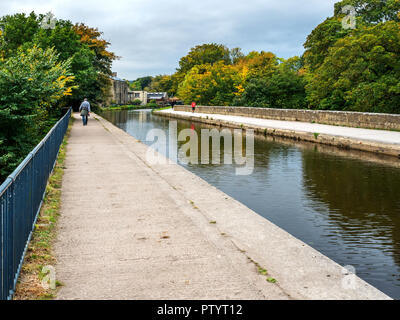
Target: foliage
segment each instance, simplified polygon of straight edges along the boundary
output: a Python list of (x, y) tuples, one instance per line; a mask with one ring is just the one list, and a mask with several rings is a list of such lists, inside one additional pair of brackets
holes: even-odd
[(142, 91), (151, 84), (153, 78), (151, 76), (147, 76), (147, 77), (138, 78), (130, 84), (131, 89), (135, 91)]
[(80, 37), (80, 41), (86, 44), (94, 51), (96, 56), (95, 63), (95, 67), (104, 74), (110, 75), (111, 73), (112, 62), (118, 58), (114, 53), (107, 50), (111, 43), (105, 40), (100, 38), (103, 33), (96, 28), (92, 28), (85, 25), (86, 24), (80, 23), (82, 24), (76, 24), (73, 28), (76, 34)]
[(400, 0), (343, 0), (335, 4), (334, 8), (335, 16), (339, 16), (343, 7), (347, 5), (353, 6), (355, 8), (356, 16), (360, 17), (359, 21), (363, 22), (367, 24), (374, 24), (382, 22), (391, 21), (399, 21), (398, 15), (400, 8)]
[(208, 44), (199, 45), (191, 49), (191, 51), (185, 56), (180, 59), (179, 64), (179, 68), (176, 70), (180, 73), (187, 73), (195, 66), (208, 64), (212, 65), (217, 62), (222, 61), (226, 64), (231, 64), (230, 52), (228, 48), (224, 46), (219, 44), (212, 43)]
[(132, 105), (136, 105), (135, 106), (141, 105), (142, 101), (139, 99), (134, 99), (136, 100), (132, 101)]
[(342, 28), (341, 18), (332, 17), (327, 19), (322, 23), (315, 28), (307, 38), (306, 42), (304, 44), (305, 49), (304, 56), (305, 63), (310, 71), (313, 72), (321, 65), (328, 54), (328, 49), (335, 44), (337, 40), (345, 37), (350, 31)]
[(0, 60), (0, 177), (3, 178), (12, 171), (41, 138), (53, 123), (50, 118), (60, 116), (59, 109), (55, 107), (56, 102), (65, 96), (70, 95), (73, 88), (70, 84), (74, 79), (70, 71), (71, 61), (59, 62), (59, 56), (53, 48), (44, 50), (35, 46), (31, 49), (24, 51), (21, 47), (12, 58)]
[(147, 108), (157, 108), (158, 106), (156, 102), (151, 102), (149, 103), (148, 103), (144, 106)]
[(82, 100), (86, 97), (94, 104), (103, 102), (107, 99), (111, 84), (109, 77), (111, 73), (111, 62), (115, 58), (114, 54), (106, 51), (108, 43), (103, 40), (96, 38), (101, 34), (95, 29), (90, 28), (83, 25), (74, 25), (68, 21), (59, 20), (54, 29), (41, 29), (34, 37), (33, 42), (44, 48), (52, 46), (59, 52), (62, 61), (70, 57), (72, 58), (71, 70), (75, 76), (75, 83), (78, 87), (73, 91), (73, 95), (64, 102), (67, 105), (71, 105), (77, 108)]
[[(244, 56), (240, 48), (234, 48), (230, 50), (226, 47), (219, 44), (212, 43), (210, 44), (203, 44), (192, 48), (188, 54), (180, 59), (178, 71), (171, 75), (159, 75), (152, 78), (150, 83), (142, 89), (137, 90), (145, 90), (153, 92), (167, 92), (170, 97), (176, 96), (178, 92), (178, 88), (183, 82), (186, 76), (193, 67), (207, 64), (212, 65), (219, 62), (223, 62), (224, 64), (229, 65), (238, 61)], [(134, 87), (139, 87), (136, 85), (137, 80), (134, 83)]]
[[(106, 101), (110, 95), (110, 89), (112, 84), (110, 78), (113, 60), (120, 59), (112, 52), (108, 51), (108, 47), (112, 44), (100, 37), (104, 34), (96, 28), (91, 28), (82, 23), (74, 25), (73, 29), (80, 38), (81, 43), (86, 44), (95, 55), (92, 63), (95, 69), (97, 77), (95, 83), (92, 89), (97, 88), (97, 93), (93, 100), (101, 102)], [(82, 98), (82, 96), (89, 97), (89, 92), (87, 92), (82, 94), (80, 98)]]
[(246, 56), (242, 53), (241, 48), (235, 47), (237, 48), (232, 48), (230, 51), (230, 56), (232, 64), (236, 64), (241, 59), (245, 57)]
[(3, 40), (2, 53), (4, 58), (11, 55), (21, 46), (31, 42), (34, 36), (39, 30), (39, 20), (35, 13), (32, 12), (28, 17), (24, 14), (7, 15), (0, 18), (0, 29), (3, 30), (2, 34)]
[(335, 4), (334, 16), (327, 19), (315, 28), (308, 37), (304, 45), (306, 50), (304, 56), (306, 63), (313, 73), (322, 64), (328, 53), (328, 49), (332, 47), (338, 40), (344, 38), (352, 33), (351, 29), (346, 30), (342, 26), (342, 20), (345, 15), (341, 9), (349, 5), (355, 7), (357, 29), (363, 29), (377, 23), (389, 21), (399, 21), (398, 15), (400, 8), (400, 0), (389, 0), (385, 1), (379, 0), (344, 0)]
[(171, 76), (171, 88), (169, 92), (169, 96), (176, 96), (178, 92), (179, 85), (183, 82), (184, 79), (186, 74), (184, 73), (177, 72), (172, 75)]
[(169, 96), (173, 96), (175, 92), (174, 93), (172, 89), (173, 83), (172, 76), (168, 75), (156, 75), (152, 80), (148, 87), (148, 91), (153, 92), (167, 92)]
[(167, 106), (165, 107), (161, 107), (154, 110), (151, 112), (166, 110), (172, 109), (172, 107), (171, 106)]
[(144, 108), (141, 106), (135, 105), (131, 104), (133, 105), (114, 105), (109, 107), (103, 108), (100, 109), (100, 112), (112, 110), (131, 110)]
[(301, 108), (305, 107), (305, 80), (300, 71), (301, 65), (301, 59), (297, 57), (286, 60), (280, 59), (270, 52), (258, 52), (254, 51), (245, 56), (238, 54), (234, 64), (227, 64), (222, 60), (213, 64), (196, 65), (188, 72), (179, 86), (178, 95), (186, 104), (195, 101), (199, 104), (206, 105), (240, 105), (260, 107)]
[(74, 83), (76, 86), (71, 96), (63, 100), (60, 104), (77, 107), (83, 98), (88, 97), (93, 104), (105, 102), (108, 97), (111, 85), (110, 78), (112, 61), (118, 58), (113, 53), (108, 51), (110, 43), (100, 38), (102, 33), (95, 29), (82, 24), (73, 25), (70, 21), (62, 20), (58, 20), (54, 29), (46, 29), (40, 28), (40, 24), (45, 17), (42, 15), (37, 16), (33, 11), (29, 16), (22, 14), (18, 14), (5, 16), (0, 19), (0, 25), (4, 31), (4, 44), (2, 48), (2, 53), (5, 58), (12, 56), (16, 53), (17, 48), (22, 47), (25, 49), (30, 48), (35, 45), (43, 49), (54, 48), (59, 54), (59, 61), (65, 61), (71, 57), (71, 70), (75, 77)]
[(350, 35), (336, 42), (329, 50), (328, 54), (323, 63), (310, 78), (307, 87), (309, 105), (315, 108), (337, 110), (348, 110), (377, 112), (400, 113), (400, 23), (393, 21), (389, 21), (369, 27), (358, 29)]
[(223, 105), (228, 105), (232, 104), (239, 82), (239, 77), (237, 72), (233, 66), (229, 65), (225, 65), (223, 61), (219, 61), (213, 65), (209, 64), (199, 65), (192, 68), (185, 77), (184, 81), (180, 85), (178, 91), (178, 95), (185, 103), (189, 103), (195, 100), (198, 104)]
[(101, 33), (96, 29), (88, 27), (82, 24), (73, 25), (70, 21), (58, 20), (54, 28), (45, 29), (40, 27), (45, 15), (36, 15), (33, 11), (30, 15), (20, 14), (8, 15), (0, 18), (0, 180), (10, 173), (26, 155), (42, 138), (60, 116), (62, 107), (73, 106), (77, 107), (84, 97), (90, 98), (93, 108), (105, 101), (109, 94), (111, 83), (110, 78), (112, 61), (117, 58), (114, 54), (108, 51), (109, 43), (101, 38)]
[(273, 53), (261, 51), (262, 52), (252, 51), (246, 56), (238, 61), (237, 64), (238, 68), (244, 71), (246, 76), (245, 81), (253, 78), (263, 78), (271, 76), (277, 69), (279, 64), (279, 60)]
[(235, 100), (235, 104), (240, 105), (254, 107), (285, 108), (292, 108), (299, 109), (306, 107), (305, 94), (305, 80), (299, 69), (299, 62), (300, 58), (296, 57), (286, 60), (282, 60), (282, 63), (275, 69), (273, 73), (265, 77), (252, 77), (245, 83), (243, 94)]

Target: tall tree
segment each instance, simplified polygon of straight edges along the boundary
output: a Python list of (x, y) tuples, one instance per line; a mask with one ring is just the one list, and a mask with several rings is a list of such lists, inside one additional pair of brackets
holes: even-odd
[(312, 72), (322, 65), (323, 61), (327, 57), (329, 48), (333, 46), (337, 41), (353, 33), (355, 30), (343, 28), (342, 21), (349, 12), (341, 11), (347, 6), (352, 6), (355, 11), (355, 25), (356, 29), (362, 29), (381, 22), (390, 21), (399, 21), (400, 0), (343, 0), (334, 4), (334, 16), (328, 18), (314, 29), (308, 37), (304, 44), (305, 50), (304, 57), (307, 68)]
[(152, 81), (149, 86), (149, 91), (154, 92), (167, 92), (169, 96), (173, 96), (173, 92), (171, 91), (173, 84), (172, 80), (172, 76), (168, 75), (156, 75), (152, 80)]
[(332, 17), (327, 19), (322, 23), (315, 28), (307, 38), (306, 42), (304, 44), (305, 51), (303, 56), (306, 65), (310, 72), (314, 72), (321, 65), (328, 54), (328, 50), (335, 44), (337, 40), (343, 38), (351, 32), (351, 31), (342, 27), (342, 19), (344, 17)]
[(111, 70), (113, 61), (119, 58), (114, 53), (109, 51), (108, 47), (112, 44), (100, 37), (104, 34), (96, 28), (92, 28), (82, 23), (81, 24), (77, 24), (72, 28), (80, 38), (80, 42), (87, 44), (89, 48), (95, 52), (95, 60), (94, 65), (97, 70), (104, 74), (111, 75)]
[(395, 21), (399, 21), (398, 15), (400, 8), (400, 0), (343, 0), (336, 3), (334, 13), (335, 16), (340, 16), (342, 13), (342, 8), (349, 5), (354, 7), (356, 15), (363, 22), (367, 24), (374, 24), (391, 20)]
[(353, 34), (339, 40), (329, 49), (329, 53), (322, 64), (314, 73), (309, 75), (309, 82), (307, 86), (308, 100), (311, 107), (321, 109), (400, 113), (400, 23), (393, 21), (386, 22), (355, 30)]
[(218, 62), (213, 64), (206, 64), (194, 66), (186, 75), (184, 81), (179, 85), (178, 94), (180, 98), (182, 98), (185, 103), (189, 103), (195, 100), (198, 104), (207, 105), (231, 105), (238, 89), (239, 81), (239, 77), (237, 71), (233, 66), (224, 64), (223, 60)]
[(39, 23), (39, 17), (33, 12), (28, 16), (23, 13), (19, 13), (12, 15), (7, 15), (0, 18), (0, 29), (2, 30), (3, 38), (3, 43), (2, 52), (5, 57), (15, 54), (17, 49), (21, 46), (31, 43), (34, 36), (40, 28)]
[(217, 62), (222, 61), (226, 64), (231, 64), (230, 52), (228, 48), (223, 45), (213, 43), (207, 44), (199, 45), (191, 49), (189, 53), (185, 56), (180, 59), (179, 64), (178, 72), (182, 73), (186, 73), (196, 65), (210, 64), (212, 65)]
[(301, 59), (298, 57), (294, 57), (287, 60), (279, 59), (280, 63), (277, 67), (273, 67), (270, 71), (263, 76), (250, 76), (244, 84), (243, 92), (235, 99), (235, 105), (240, 105), (254, 107), (285, 108), (293, 108), (300, 109), (306, 107), (305, 80), (301, 66)]
[(82, 24), (74, 26), (70, 21), (59, 20), (49, 28), (43, 28), (43, 23), (47, 17), (31, 13), (30, 15), (20, 14), (9, 15), (0, 18), (0, 178), (9, 173), (42, 137), (60, 116), (62, 106), (77, 105), (84, 96), (90, 98), (91, 102), (98, 103), (104, 101), (110, 87), (109, 75), (111, 71), (111, 63), (116, 58), (114, 54), (108, 51), (109, 43), (101, 39), (101, 33), (96, 29), (90, 28)]
[(71, 69), (75, 76), (75, 84), (78, 86), (74, 90), (72, 96), (64, 99), (64, 104), (77, 106), (80, 100), (85, 97), (89, 98), (95, 103), (101, 103), (106, 100), (111, 84), (109, 77), (111, 73), (111, 66), (113, 61), (118, 58), (114, 53), (108, 51), (109, 43), (101, 38), (102, 33), (95, 29), (82, 24), (73, 25), (70, 21), (64, 20), (57, 20), (54, 28), (41, 28), (41, 23), (47, 18), (43, 15), (37, 16), (34, 12), (29, 15), (19, 14), (5, 16), (0, 19), (0, 26), (4, 31), (4, 41), (2, 53), (4, 57), (12, 56), (16, 52), (17, 48), (22, 47), (26, 49), (36, 45), (44, 49), (54, 47), (59, 54), (59, 60), (62, 61), (72, 58)]
[(137, 79), (131, 84), (131, 88), (135, 90), (140, 91), (144, 90), (146, 87), (150, 86), (151, 82), (153, 81), (153, 77), (149, 76), (145, 76), (147, 77), (142, 77)]

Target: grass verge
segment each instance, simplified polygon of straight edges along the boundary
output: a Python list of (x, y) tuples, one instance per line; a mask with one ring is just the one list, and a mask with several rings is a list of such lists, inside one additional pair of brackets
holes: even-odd
[(66, 148), (69, 135), (74, 119), (71, 117), (67, 132), (61, 145), (56, 164), (47, 184), (45, 196), (41, 210), (30, 242), (27, 250), (22, 268), (17, 284), (14, 300), (42, 300), (51, 299), (55, 297), (57, 287), (63, 284), (56, 281), (56, 288), (46, 288), (42, 284), (43, 278), (49, 275), (43, 272), (45, 266), (54, 266), (56, 262), (53, 251), (53, 244), (55, 239), (57, 222), (60, 214), (61, 198), (61, 188), (64, 171), (64, 165), (66, 154)]
[(122, 105), (120, 106), (111, 106), (106, 108), (102, 108), (102, 111), (111, 110), (130, 110), (141, 109), (145, 108), (145, 106), (139, 105)]
[(152, 103), (150, 103), (146, 105), (128, 105), (116, 106), (112, 106), (104, 108), (101, 108), (101, 111), (108, 111), (127, 110), (134, 110), (145, 109), (162, 110), (172, 108), (170, 107), (160, 107), (159, 105)]
[(166, 106), (168, 107), (157, 108), (159, 109), (153, 109), (152, 112), (157, 111), (159, 111), (171, 109), (173, 108), (170, 106)]

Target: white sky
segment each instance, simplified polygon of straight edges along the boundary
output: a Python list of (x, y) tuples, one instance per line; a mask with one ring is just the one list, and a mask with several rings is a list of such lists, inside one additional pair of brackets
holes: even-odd
[(231, 47), (241, 47), (244, 53), (254, 50), (272, 51), (280, 57), (287, 58), (294, 55), (302, 55), (303, 45), (308, 34), (327, 17), (333, 15), (333, 5), (340, 0), (218, 0), (170, 0), (166, 1), (156, 0), (91, 0), (87, 1), (59, 0), (41, 0), (37, 1), (27, 0), (16, 1), (10, 0), (0, 0), (0, 15), (22, 12), (29, 13), (33, 11), (44, 14), (50, 11), (58, 18), (84, 23), (92, 27), (96, 27), (104, 33), (104, 38), (112, 43), (111, 50), (123, 58), (114, 63), (113, 69), (117, 72), (119, 77), (132, 80), (142, 76), (173, 73), (178, 66), (178, 61), (195, 45), (214, 42)]

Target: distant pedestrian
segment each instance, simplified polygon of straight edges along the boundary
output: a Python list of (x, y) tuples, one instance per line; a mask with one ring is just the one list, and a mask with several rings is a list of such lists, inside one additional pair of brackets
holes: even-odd
[(195, 102), (192, 102), (191, 106), (192, 108), (192, 112), (195, 112), (196, 104)]
[(87, 125), (88, 121), (88, 116), (90, 116), (91, 109), (90, 108), (90, 104), (87, 99), (86, 97), (80, 106), (79, 110), (81, 113), (83, 124), (85, 126)]

